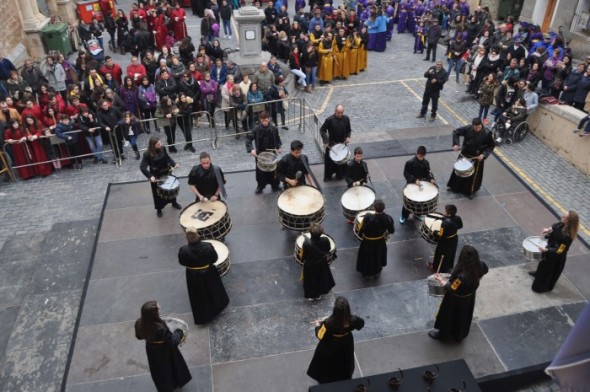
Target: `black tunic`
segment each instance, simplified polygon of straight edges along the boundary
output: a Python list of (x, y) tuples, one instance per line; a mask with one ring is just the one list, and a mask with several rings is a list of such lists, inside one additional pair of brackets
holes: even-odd
[(367, 182), (369, 177), (369, 173), (367, 165), (364, 161), (358, 163), (354, 160), (350, 160), (346, 165), (344, 177), (347, 184), (349, 188), (352, 187), (354, 182), (361, 182), (362, 185)]
[[(273, 152), (281, 148), (282, 144), (277, 127), (270, 125), (266, 128), (261, 124), (252, 129), (252, 133), (246, 136), (246, 144), (247, 152), (250, 153), (253, 149), (253, 142), (255, 142), (256, 150), (257, 155), (258, 153), (270, 150)], [(274, 187), (278, 187), (279, 181), (276, 171), (270, 172), (263, 172), (256, 166), (256, 179), (259, 188), (263, 188), (268, 184)]]
[[(157, 179), (169, 173), (171, 168), (173, 168), (176, 164), (174, 160), (168, 155), (166, 150), (163, 146), (160, 150), (156, 150), (156, 156), (149, 155), (148, 151), (144, 152), (140, 165), (140, 169), (146, 178), (153, 176)], [(169, 203), (175, 203), (177, 198), (171, 199), (164, 199), (160, 198), (157, 192), (157, 183), (150, 182), (154, 204), (155, 209), (159, 210), (166, 206)]]
[(462, 193), (466, 195), (470, 195), (478, 191), (482, 184), (484, 167), (484, 160), (491, 154), (495, 147), (495, 144), (491, 132), (485, 128), (478, 132), (474, 130), (472, 124), (453, 130), (453, 145), (460, 145), (460, 136), (464, 137), (461, 153), (465, 158), (473, 158), (483, 154), (485, 159), (481, 161), (474, 160), (474, 175), (465, 178), (457, 176), (453, 170), (450, 178), (447, 184), (455, 192)]
[(532, 286), (532, 290), (539, 293), (550, 291), (553, 289), (565, 266), (568, 251), (573, 241), (563, 230), (563, 223), (559, 222), (553, 225), (551, 230), (545, 237), (547, 240), (547, 252), (543, 252), (541, 260), (539, 263)]
[(355, 368), (354, 351), (354, 339), (352, 333), (353, 330), (361, 330), (364, 326), (364, 320), (357, 316), (352, 315), (349, 326), (335, 329), (332, 316), (325, 320), (320, 326), (315, 328), (315, 334), (320, 340), (317, 346), (312, 360), (308, 368), (307, 374), (319, 383), (326, 383), (344, 380), (351, 379)]
[(334, 115), (327, 118), (320, 128), (320, 134), (324, 144), (328, 145), (324, 153), (324, 159), (325, 163), (324, 174), (325, 179), (329, 178), (334, 174), (343, 178), (346, 166), (335, 164), (329, 155), (330, 147), (336, 144), (340, 144), (345, 142), (345, 140), (351, 136), (351, 126), (349, 116), (343, 115), (340, 119)]
[[(172, 333), (165, 323), (158, 328), (155, 338), (151, 341), (146, 341), (146, 350), (150, 372), (153, 380), (158, 392), (171, 392), (186, 385), (192, 378), (192, 377), (184, 359), (178, 348), (178, 345), (182, 337), (183, 333), (179, 328)], [(136, 337), (140, 340), (146, 339), (138, 332), (139, 324), (139, 319), (135, 324)]]
[(362, 273), (363, 276), (371, 276), (378, 275), (381, 271), (383, 267), (387, 265), (387, 248), (386, 241), (384, 237), (387, 232), (391, 234), (394, 233), (394, 223), (392, 217), (384, 213), (377, 213), (373, 214), (366, 214), (360, 227), (359, 234), (363, 239), (359, 248), (357, 256), (357, 263), (356, 267), (357, 271)]
[[(446, 290), (438, 311), (434, 327), (439, 330), (439, 335), (442, 340), (452, 339), (456, 341), (462, 341), (468, 334), (470, 329), (475, 303), (476, 291), (479, 285), (479, 281), (475, 282), (469, 282), (460, 274), (456, 276), (451, 276), (446, 286)], [(486, 264), (482, 262), (482, 271), (484, 275), (488, 272), (488, 268)]]
[[(215, 167), (211, 164), (208, 170), (205, 170), (200, 164), (194, 166), (191, 170), (188, 177), (188, 184), (195, 186), (200, 194), (207, 198), (215, 195), (219, 187), (219, 186), (215, 172)], [(222, 180), (224, 180), (224, 176), (221, 168), (217, 168), (221, 176)]]
[(303, 244), (301, 252), (301, 258), (304, 263), (303, 268), (303, 285), (305, 298), (316, 298), (329, 292), (335, 285), (334, 279), (326, 258), (330, 251), (330, 240), (326, 237), (315, 238), (306, 238)]
[(286, 189), (291, 186), (285, 182), (286, 178), (292, 179), (296, 179), (296, 173), (301, 171), (301, 176), (298, 180), (298, 185), (306, 185), (306, 177), (304, 177), (310, 173), (307, 169), (309, 165), (307, 156), (302, 154), (299, 158), (294, 157), (291, 153), (282, 157), (279, 161), (277, 165), (277, 173), (279, 178), (281, 182), (283, 182)]
[(456, 215), (453, 217), (445, 217), (441, 225), (441, 229), (434, 232), (434, 234), (439, 237), (433, 260), (433, 269), (437, 271), (442, 256), (444, 256), (443, 263), (440, 269), (440, 272), (445, 273), (451, 272), (454, 266), (454, 262), (458, 243), (457, 231), (463, 227), (462, 219)]
[(229, 299), (222, 282), (217, 269), (214, 264), (218, 257), (217, 253), (212, 244), (205, 242), (199, 241), (180, 247), (178, 254), (179, 263), (186, 267), (186, 279), (188, 292), (195, 324), (203, 324), (208, 322), (217, 316), (229, 303)]
[(415, 155), (414, 157), (406, 162), (404, 168), (404, 176), (408, 184), (409, 183), (414, 183), (418, 180), (430, 181), (434, 178), (431, 171), (429, 163), (426, 159), (419, 160)]

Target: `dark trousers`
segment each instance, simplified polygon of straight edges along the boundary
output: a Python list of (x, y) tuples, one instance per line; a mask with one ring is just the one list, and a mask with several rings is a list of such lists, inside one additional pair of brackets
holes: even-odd
[(425, 58), (429, 60), (430, 60), (430, 55), (432, 52), (432, 62), (435, 62), (436, 58), (436, 55), (437, 43), (433, 43), (435, 44), (428, 43), (427, 45), (426, 56)]
[(438, 106), (438, 101), (440, 93), (439, 91), (431, 91), (430, 89), (426, 89), (423, 96), (422, 107), (420, 113), (421, 115), (425, 115), (427, 113), (429, 102), (432, 101), (431, 113), (431, 117), (436, 117)]
[(186, 143), (185, 148), (192, 147), (192, 120), (189, 114), (186, 116), (179, 116), (177, 119), (178, 124), (184, 136)]
[(405, 206), (402, 206), (402, 208), (401, 217), (405, 220), (407, 220), (411, 212), (411, 211), (405, 208)]
[(340, 165), (336, 164), (330, 157), (329, 153), (331, 149), (326, 148), (324, 156), (324, 163), (325, 161), (324, 170), (324, 179), (330, 179), (334, 173), (338, 179), (342, 179), (344, 177), (344, 173), (346, 168), (346, 164)]
[(176, 125), (175, 123), (173, 124), (164, 126), (164, 130), (166, 135), (167, 143), (168, 145), (172, 145), (175, 144)]

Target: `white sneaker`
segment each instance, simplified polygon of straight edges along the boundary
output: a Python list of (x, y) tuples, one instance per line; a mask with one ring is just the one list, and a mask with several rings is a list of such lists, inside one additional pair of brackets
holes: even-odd
[(232, 37), (233, 36), (229, 35), (229, 39), (232, 39)]
[(502, 143), (502, 139), (503, 138), (499, 137), (495, 140), (496, 143), (500, 144)]
[(227, 39), (227, 35), (224, 34), (223, 37), (225, 39)]

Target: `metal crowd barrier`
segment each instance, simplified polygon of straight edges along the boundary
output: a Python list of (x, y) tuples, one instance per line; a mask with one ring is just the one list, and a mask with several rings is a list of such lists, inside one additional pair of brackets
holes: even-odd
[[(255, 127), (258, 122), (258, 116), (260, 112), (267, 111), (272, 119), (275, 114), (278, 124), (273, 124), (278, 127), (282, 127), (281, 116), (280, 110), (275, 109), (277, 105), (282, 105), (285, 119), (285, 126), (292, 127), (297, 127), (300, 132), (303, 133), (303, 116), (307, 106), (309, 106), (305, 100), (301, 98), (289, 98), (284, 100), (276, 100), (246, 105), (244, 110), (239, 110), (235, 108), (217, 108), (214, 113), (215, 124), (214, 128), (215, 132), (215, 138), (213, 144), (215, 149), (219, 148), (219, 141), (229, 138), (234, 137), (238, 138), (251, 132), (250, 123)], [(234, 132), (227, 133), (220, 131), (225, 125), (225, 116), (226, 112), (230, 117), (229, 122), (233, 123), (227, 129)], [(246, 129), (239, 131), (241, 124), (244, 115), (247, 125)], [(288, 107), (284, 110), (283, 102), (287, 102)], [(250, 120), (249, 116), (255, 117)]]

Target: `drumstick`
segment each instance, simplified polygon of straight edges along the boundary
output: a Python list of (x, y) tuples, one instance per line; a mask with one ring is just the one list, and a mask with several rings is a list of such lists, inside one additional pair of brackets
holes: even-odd
[(443, 256), (442, 254), (441, 259), (439, 263), (439, 265), (437, 269), (436, 274), (439, 274), (440, 269), (442, 265), (444, 258), (444, 254)]
[(528, 238), (524, 239), (529, 242), (535, 246), (539, 249), (542, 249), (542, 247), (537, 244), (536, 244)]

